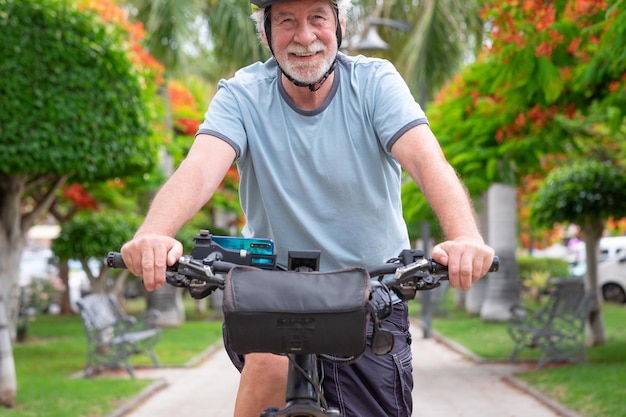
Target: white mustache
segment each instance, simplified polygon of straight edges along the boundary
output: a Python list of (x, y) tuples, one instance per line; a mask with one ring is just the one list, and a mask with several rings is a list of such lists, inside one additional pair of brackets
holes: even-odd
[(290, 44), (286, 49), (286, 52), (290, 54), (303, 55), (311, 55), (316, 53), (325, 51), (325, 46), (322, 41), (317, 40), (313, 42), (313, 43), (306, 47), (302, 45), (294, 43)]

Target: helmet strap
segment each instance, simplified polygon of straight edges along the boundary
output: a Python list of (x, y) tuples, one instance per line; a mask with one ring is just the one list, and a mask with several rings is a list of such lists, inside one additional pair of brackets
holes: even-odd
[(313, 83), (306, 83), (298, 81), (289, 75), (281, 68), (279, 64), (278, 65), (285, 77), (295, 85), (299, 87), (305, 87), (309, 88), (309, 90), (313, 92), (319, 90), (324, 83), (332, 73), (334, 71), (336, 64), (336, 58), (326, 72), (317, 82)]
[[(274, 57), (280, 70), (285, 77), (295, 85), (299, 87), (307, 87), (311, 92), (319, 90), (324, 83), (332, 73), (334, 71), (336, 64), (336, 58), (323, 76), (315, 83), (305, 83), (296, 80), (284, 71), (276, 59), (272, 44), (271, 25), (271, 6), (267, 6), (264, 11), (264, 27), (266, 38), (270, 51)], [(340, 48), (342, 41), (342, 32), (339, 17), (339, 12), (337, 6), (332, 6), (335, 11), (337, 24), (336, 29), (336, 34), (338, 46), (338, 50)]]

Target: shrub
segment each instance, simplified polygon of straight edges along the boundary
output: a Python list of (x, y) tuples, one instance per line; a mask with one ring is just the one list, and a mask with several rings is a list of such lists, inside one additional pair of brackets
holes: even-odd
[(527, 256), (519, 256), (518, 260), (520, 276), (523, 283), (530, 281), (536, 273), (548, 273), (549, 277), (560, 278), (566, 278), (570, 276), (570, 268), (569, 263), (565, 260), (557, 258), (542, 258)]

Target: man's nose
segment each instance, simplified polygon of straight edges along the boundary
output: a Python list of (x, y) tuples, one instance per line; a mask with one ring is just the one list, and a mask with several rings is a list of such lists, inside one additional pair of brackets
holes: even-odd
[(300, 25), (299, 25), (294, 36), (294, 41), (300, 44), (304, 45), (308, 45), (314, 41), (317, 38), (312, 27), (309, 24), (305, 23)]

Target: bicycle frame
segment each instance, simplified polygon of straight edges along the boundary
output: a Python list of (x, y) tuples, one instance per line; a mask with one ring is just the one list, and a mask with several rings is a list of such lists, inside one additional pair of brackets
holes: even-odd
[[(288, 353), (289, 360), (286, 397), (286, 406), (282, 409), (272, 407), (265, 410), (260, 417), (343, 417), (339, 410), (325, 406), (321, 390), (321, 380), (319, 370), (318, 356), (314, 354), (300, 354)], [(288, 261), (289, 269), (302, 272), (318, 270), (320, 251), (300, 251), (289, 253)]]
[(265, 410), (260, 417), (343, 417), (339, 410), (332, 408), (326, 408), (321, 405), (322, 397), (320, 390), (321, 382), (319, 375), (317, 355), (311, 354), (288, 354), (289, 358), (289, 364), (286, 397), (287, 405), (282, 409), (272, 407)]

